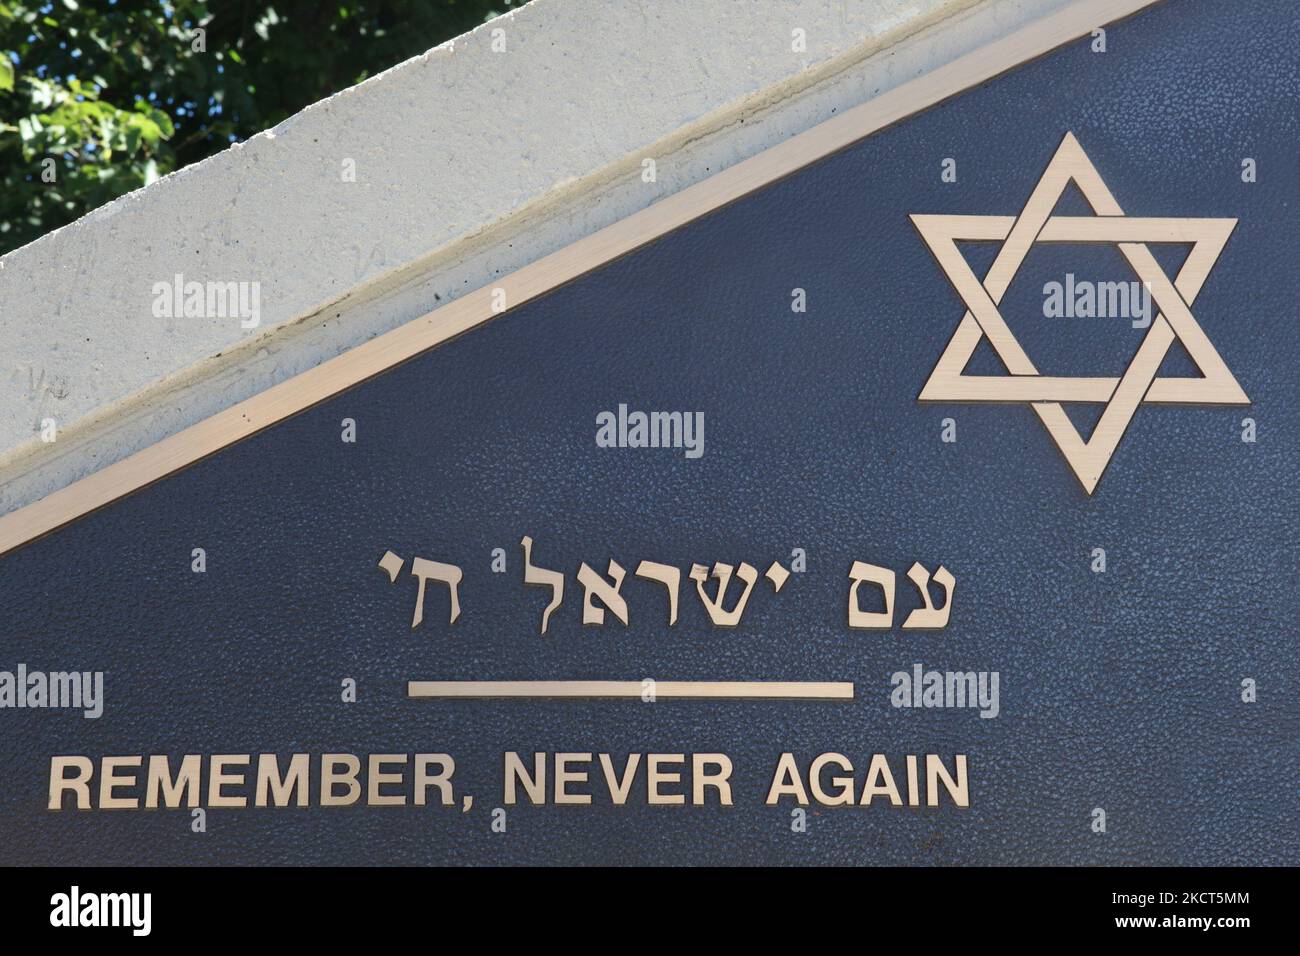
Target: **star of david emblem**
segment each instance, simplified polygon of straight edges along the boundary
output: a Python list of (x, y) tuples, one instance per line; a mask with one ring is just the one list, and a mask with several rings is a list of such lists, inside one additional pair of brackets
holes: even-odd
[[(1236, 219), (1126, 217), (1072, 133), (1068, 132), (1018, 216), (913, 214), (910, 218), (968, 309), (917, 401), (1029, 403), (1088, 494), (1092, 494), (1139, 406), (1144, 403), (1238, 405), (1251, 403), (1193, 316), (1191, 306), (1235, 226)], [(1118, 378), (1059, 377), (1041, 374), (1012, 334), (999, 311), (999, 303), (1032, 245), (1038, 242), (1115, 243), (1159, 308), (1127, 370)], [(982, 283), (957, 248), (958, 240), (998, 241), (1003, 244)], [(1193, 244), (1188, 256), (1172, 283), (1145, 244), (1165, 242)], [(1173, 341), (1179, 340), (1204, 377), (1156, 377)], [(1007, 375), (968, 375), (963, 372), (980, 342), (986, 337), (1008, 371)], [(1101, 403), (1106, 406), (1090, 438), (1084, 440), (1065, 412), (1063, 403)], [(1051, 215), (1061, 195), (1072, 180), (1096, 215), (1079, 217)]]

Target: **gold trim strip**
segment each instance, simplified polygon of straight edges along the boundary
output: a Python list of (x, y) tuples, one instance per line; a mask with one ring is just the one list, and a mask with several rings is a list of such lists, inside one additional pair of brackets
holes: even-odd
[(507, 276), (241, 402), (13, 512), (0, 517), (0, 556), (326, 399), (493, 317), (493, 288), (504, 288), (511, 307), (517, 307), (638, 247), (894, 123), (1084, 35), (1098, 27), (1138, 12), (1157, 0), (1075, 0), (1067, 6), (876, 97), (544, 257)]
[[(534, 681), (408, 681), (408, 698), (441, 699), (524, 698), (641, 699), (647, 689), (642, 681), (561, 681), (542, 680)], [(855, 686), (850, 682), (728, 681), (655, 681), (652, 686), (655, 699), (704, 699), (853, 700)]]

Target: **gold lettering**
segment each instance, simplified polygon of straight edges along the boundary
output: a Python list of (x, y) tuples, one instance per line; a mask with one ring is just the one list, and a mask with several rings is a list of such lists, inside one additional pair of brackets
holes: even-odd
[[(48, 810), (61, 810), (64, 790), (70, 790), (74, 793), (77, 810), (91, 810), (89, 783), (93, 775), (93, 764), (90, 758), (82, 756), (51, 756)], [(72, 777), (67, 776), (67, 769), (76, 769), (76, 775)]]

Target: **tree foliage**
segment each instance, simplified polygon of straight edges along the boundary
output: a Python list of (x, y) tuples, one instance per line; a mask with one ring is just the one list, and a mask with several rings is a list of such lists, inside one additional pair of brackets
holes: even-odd
[(0, 254), (73, 220), (101, 204), (278, 123), (309, 104), (453, 37), (507, 9), (511, 0), (220, 0), (52, 0), (42, 3), (0, 1)]

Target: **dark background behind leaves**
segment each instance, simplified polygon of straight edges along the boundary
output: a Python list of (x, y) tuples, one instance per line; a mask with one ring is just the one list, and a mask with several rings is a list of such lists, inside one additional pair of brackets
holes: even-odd
[(214, 0), (58, 0), (37, 4), (0, 1), (0, 255), (75, 219), (104, 203), (274, 125), (308, 105), (435, 46), (509, 9), (511, 0), (348, 0), (338, 3), (292, 0), (225, 2)]

